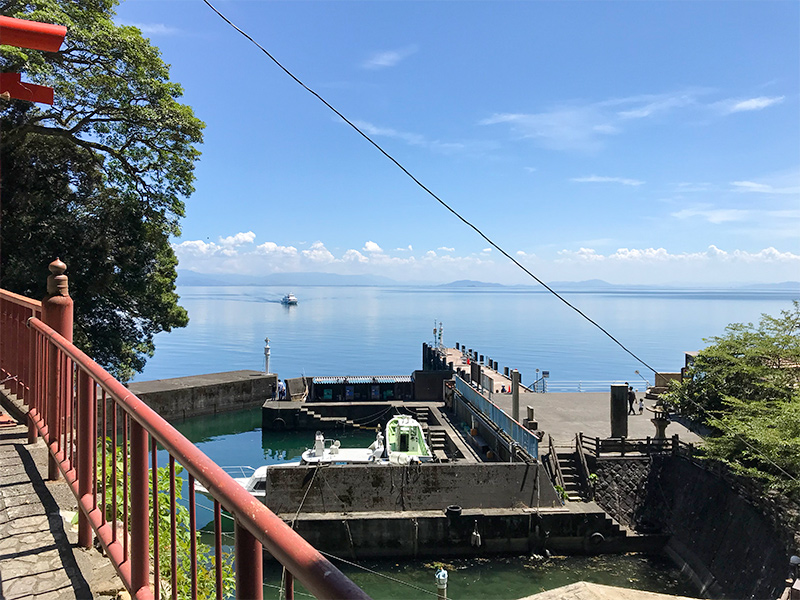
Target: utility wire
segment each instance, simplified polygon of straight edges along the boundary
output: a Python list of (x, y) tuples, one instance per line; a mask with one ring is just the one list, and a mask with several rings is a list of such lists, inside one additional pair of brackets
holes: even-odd
[(354, 562), (349, 561), (345, 559), (326, 552), (320, 551), (321, 554), (329, 558), (334, 559), (346, 564), (360, 569), (372, 574), (409, 587), (417, 591), (438, 597), (438, 594), (415, 585), (398, 579), (373, 570)]
[(474, 231), (489, 244), (563, 303), (597, 328), (638, 362), (654, 373), (658, 373), (655, 369), (629, 349), (608, 331), (553, 289), (491, 239), (480, 229), (464, 217), (419, 180), (397, 160), (354, 123), (291, 72), (268, 51), (248, 34), (233, 23), (207, 0), (203, 0), (217, 15), (257, 47), (285, 73), (304, 89), (315, 97), (353, 129), (397, 167), (417, 185), (463, 223)]
[[(309, 87), (290, 71), (267, 50), (249, 35), (232, 22), (207, 0), (202, 0), (210, 8), (223, 20), (262, 51), (270, 60), (299, 85), (326, 106), (396, 166), (418, 186), (434, 199), (459, 220), (474, 231), (489, 244), (558, 299), (598, 329), (623, 350), (638, 362), (654, 373), (659, 374), (656, 370), (627, 347), (608, 331), (553, 289), (486, 235), (475, 225), (465, 218), (420, 181), (399, 162), (368, 135), (315, 91)], [(735, 432), (731, 432), (736, 436), (746, 445), (767, 462), (791, 479), (797, 482), (799, 480), (787, 472), (768, 457), (761, 453), (742, 436)], [(693, 401), (689, 400), (695, 407), (708, 414), (703, 407)]]

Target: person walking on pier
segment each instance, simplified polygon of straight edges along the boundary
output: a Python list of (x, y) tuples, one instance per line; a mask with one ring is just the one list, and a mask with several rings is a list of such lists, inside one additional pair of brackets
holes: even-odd
[(636, 414), (635, 408), (634, 408), (636, 400), (636, 394), (632, 387), (629, 384), (628, 389), (628, 398), (629, 408), (628, 415)]

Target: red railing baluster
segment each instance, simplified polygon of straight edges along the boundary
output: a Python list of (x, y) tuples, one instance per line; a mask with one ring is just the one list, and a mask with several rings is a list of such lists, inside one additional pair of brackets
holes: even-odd
[(111, 403), (112, 411), (112, 430), (110, 438), (112, 440), (111, 451), (111, 473), (112, 495), (112, 511), (111, 515), (112, 523), (112, 541), (117, 541), (118, 521), (117, 488), (117, 408), (116, 401), (112, 399)]
[(154, 576), (155, 599), (160, 600), (160, 534), (159, 530), (160, 526), (159, 499), (158, 472), (157, 447), (157, 440), (152, 436), (151, 439), (152, 488), (153, 531)]
[(140, 590), (149, 588), (149, 578), (150, 557), (149, 548), (149, 508), (147, 431), (137, 422), (131, 419), (130, 428), (130, 507), (130, 543), (131, 572), (134, 594), (138, 594)]
[(175, 458), (170, 454), (169, 458), (170, 474), (170, 509), (171, 563), (171, 581), (172, 599), (177, 600), (178, 595), (177, 582), (177, 573), (178, 569), (177, 554), (177, 532), (176, 517), (177, 513), (176, 506), (176, 486), (175, 479), (176, 475), (175, 462)]
[(215, 573), (216, 595), (218, 600), (223, 600), (224, 596), (223, 582), (222, 547), (222, 540), (221, 505), (216, 499), (214, 502), (214, 523), (215, 543), (214, 547), (215, 557)]
[(129, 435), (128, 426), (129, 424), (128, 413), (123, 410), (122, 415), (123, 438), (122, 447), (122, 475), (123, 490), (122, 503), (123, 517), (122, 521), (123, 539), (123, 554), (126, 560), (130, 560), (129, 545), (129, 504), (130, 500), (129, 495)]
[(197, 588), (197, 544), (196, 521), (195, 481), (193, 476), (189, 473), (188, 482), (188, 498), (189, 510), (190, 560), (191, 588), (191, 596), (192, 600), (196, 600), (198, 591)]

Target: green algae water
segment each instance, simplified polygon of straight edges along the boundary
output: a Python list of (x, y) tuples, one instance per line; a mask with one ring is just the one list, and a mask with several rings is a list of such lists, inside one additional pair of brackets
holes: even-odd
[[(621, 555), (579, 556), (541, 558), (524, 556), (445, 560), (439, 561), (360, 561), (360, 566), (370, 569), (372, 573), (332, 559), (333, 563), (375, 600), (398, 600), (436, 598), (435, 571), (441, 564), (448, 572), (447, 597), (451, 600), (513, 600), (580, 581), (584, 581), (633, 589), (694, 597), (697, 591), (687, 582), (682, 580), (678, 569), (665, 557), (636, 554)], [(280, 565), (265, 567), (265, 598), (278, 598), (281, 577)], [(297, 597), (306, 592), (298, 583), (294, 588)]]
[[(665, 557), (639, 554), (576, 556), (561, 557), (514, 556), (462, 559), (452, 558), (413, 560), (359, 560), (357, 565), (347, 557), (329, 557), (334, 564), (376, 600), (436, 598), (434, 574), (440, 565), (448, 571), (448, 596), (451, 600), (468, 599), (484, 599), (511, 600), (581, 581), (694, 597), (696, 592), (690, 583), (681, 577), (679, 570)], [(298, 460), (305, 449), (313, 445), (313, 432), (268, 432), (262, 435), (260, 409), (189, 419), (175, 426), (213, 460), (223, 467), (240, 466), (256, 467), (265, 464), (277, 464)], [(279, 598), (281, 567), (275, 562), (265, 565), (265, 598)], [(366, 446), (374, 440), (374, 434), (369, 432), (349, 431), (330, 436), (342, 440), (344, 446)], [(198, 495), (198, 520), (201, 526), (211, 519), (210, 502)], [(310, 597), (298, 582), (296, 586), (297, 598)]]

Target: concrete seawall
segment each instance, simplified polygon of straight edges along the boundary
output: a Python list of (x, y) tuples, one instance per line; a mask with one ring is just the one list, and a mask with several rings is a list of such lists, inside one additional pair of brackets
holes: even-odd
[(267, 398), (273, 398), (277, 383), (277, 375), (249, 370), (241, 370), (229, 372), (150, 381), (128, 384), (128, 389), (162, 416), (167, 421), (184, 419), (188, 417), (216, 414), (220, 412), (237, 411), (261, 406)]

